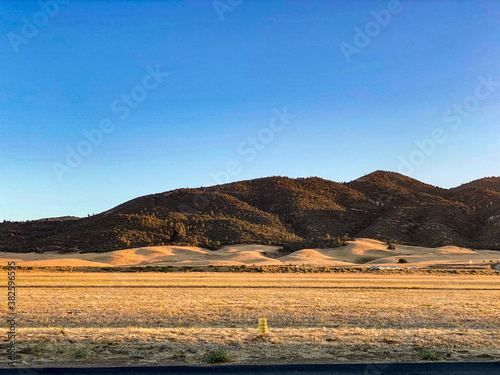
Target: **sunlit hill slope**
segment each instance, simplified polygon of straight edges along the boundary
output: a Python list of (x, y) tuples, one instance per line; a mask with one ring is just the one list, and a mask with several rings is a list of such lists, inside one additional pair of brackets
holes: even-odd
[(403, 244), (433, 247), (452, 245), (481, 249), (500, 249), (500, 178), (488, 178), (479, 180), (451, 189), (442, 189), (393, 172), (377, 171), (347, 183), (339, 183), (315, 177), (293, 179), (285, 177), (270, 177), (194, 189), (181, 189), (139, 197), (102, 213), (85, 218), (68, 217), (22, 222), (0, 222), (0, 252), (45, 252), (49, 251), (70, 252), (99, 252), (148, 246), (186, 245), (217, 249), (224, 245), (251, 243), (283, 247), (283, 255), (302, 248), (330, 248), (341, 245), (348, 237), (360, 237), (396, 241)]

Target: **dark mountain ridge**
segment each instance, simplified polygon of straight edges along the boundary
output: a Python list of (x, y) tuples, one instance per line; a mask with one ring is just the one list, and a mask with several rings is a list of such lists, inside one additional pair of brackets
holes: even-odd
[(0, 222), (0, 251), (20, 252), (45, 251), (74, 252), (101, 252), (135, 247), (161, 245), (195, 245), (214, 249), (226, 244), (245, 243), (259, 243), (283, 246), (286, 251), (306, 247), (338, 246), (351, 237), (366, 237), (420, 246), (434, 246), (453, 245), (489, 249), (500, 249), (500, 178), (487, 178), (471, 182), (452, 189), (439, 188), (394, 172), (377, 171), (347, 183), (339, 183), (316, 177), (305, 178), (269, 177), (193, 189), (180, 189), (136, 198), (102, 213), (85, 218), (64, 217), (23, 222)]
[(466, 183), (454, 188), (449, 189), (454, 192), (459, 192), (468, 188), (474, 187), (478, 187), (487, 188), (495, 191), (499, 191), (500, 193), (500, 177), (486, 177), (484, 178), (475, 180), (468, 183)]

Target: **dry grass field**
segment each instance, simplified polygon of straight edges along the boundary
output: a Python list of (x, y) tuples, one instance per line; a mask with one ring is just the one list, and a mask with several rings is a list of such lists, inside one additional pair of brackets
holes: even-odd
[[(205, 364), (206, 353), (217, 348), (224, 350), (234, 363), (345, 362), (383, 362), (436, 360), (500, 360), (500, 279), (499, 275), (427, 275), (416, 273), (412, 275), (350, 273), (340, 274), (173, 273), (59, 273), (18, 271), (17, 330), (18, 366)], [(257, 333), (257, 318), (268, 317), (269, 333), (264, 339)], [(6, 334), (2, 333), (2, 350), (7, 347)], [(6, 312), (6, 298), (2, 298), (1, 307)], [(3, 323), (2, 331), (6, 332), (7, 324)], [(5, 273), (2, 285), (7, 285)]]

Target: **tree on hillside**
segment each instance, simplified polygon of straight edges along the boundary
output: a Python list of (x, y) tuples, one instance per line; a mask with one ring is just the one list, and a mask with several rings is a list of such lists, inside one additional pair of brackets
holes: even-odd
[(174, 229), (171, 241), (176, 241), (184, 239), (186, 236), (187, 232), (184, 224), (179, 222), (174, 224)]

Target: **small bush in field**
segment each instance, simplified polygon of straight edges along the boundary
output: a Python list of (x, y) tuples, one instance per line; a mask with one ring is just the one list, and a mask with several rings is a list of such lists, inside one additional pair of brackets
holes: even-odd
[(213, 349), (206, 352), (204, 356), (204, 361), (207, 363), (211, 364), (222, 363), (231, 362), (232, 360), (231, 356), (230, 356), (224, 348), (219, 348), (217, 349)]
[(419, 355), (420, 359), (425, 360), (430, 360), (434, 361), (438, 360), (438, 354), (432, 349), (423, 349), (420, 353)]

